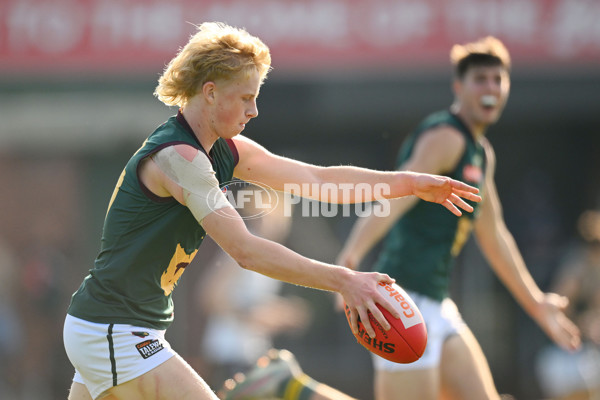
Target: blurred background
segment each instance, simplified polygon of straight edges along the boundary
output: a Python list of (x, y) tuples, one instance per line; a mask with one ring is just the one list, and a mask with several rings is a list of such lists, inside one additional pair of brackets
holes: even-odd
[[(164, 67), (202, 21), (220, 21), (245, 28), (270, 46), (274, 67), (258, 99), (260, 117), (250, 123), (244, 133), (279, 154), (323, 165), (345, 164), (391, 170), (399, 146), (411, 129), (429, 112), (448, 107), (451, 101), (449, 47), (492, 34), (504, 41), (513, 57), (512, 93), (502, 119), (488, 131), (498, 159), (496, 179), (507, 222), (538, 285), (548, 290), (564, 257), (577, 239), (576, 220), (583, 211), (600, 207), (600, 3), (593, 0), (382, 0), (367, 2), (356, 0), (202, 0), (1, 0), (0, 5), (0, 353), (0, 399), (64, 399), (74, 373), (62, 347), (62, 324), (69, 299), (91, 266), (98, 250), (104, 214), (116, 180), (129, 157), (158, 124), (175, 113), (152, 96), (156, 81)], [(491, 272), (474, 243), (469, 243), (460, 257), (454, 276), (454, 298), (488, 358), (499, 390), (521, 399), (541, 399), (544, 393), (534, 371), (539, 351), (549, 343), (546, 337), (521, 310)], [(354, 341), (343, 314), (335, 312), (331, 294), (284, 285), (281, 293), (300, 297), (310, 304), (309, 325), (292, 335), (275, 335), (274, 345), (293, 350), (307, 374), (361, 399), (372, 399), (372, 373), (369, 354)], [(197, 292), (207, 274), (207, 262), (219, 252), (215, 244), (207, 240), (175, 292), (177, 317), (167, 336), (176, 350), (210, 381), (212, 368), (203, 353), (204, 315)], [(354, 217), (303, 217), (296, 213), (284, 243), (304, 255), (331, 263), (353, 224)], [(370, 268), (376, 249), (362, 267)]]

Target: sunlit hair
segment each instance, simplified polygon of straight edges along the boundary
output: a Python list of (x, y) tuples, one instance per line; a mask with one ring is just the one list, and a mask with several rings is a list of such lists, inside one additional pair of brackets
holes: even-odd
[(219, 80), (231, 80), (243, 74), (248, 74), (254, 70), (258, 70), (261, 85), (271, 68), (271, 58), (269, 48), (258, 38), (250, 35), (247, 31), (217, 22), (207, 22), (200, 25), (197, 32), (192, 36), (188, 42), (168, 64), (159, 80), (154, 95), (166, 105), (183, 107), (202, 87), (207, 82), (213, 82)]
[(473, 42), (461, 45), (457, 44), (452, 47), (450, 54), (450, 59), (454, 68), (455, 75), (458, 79), (462, 79), (468, 70), (474, 66), (502, 66), (509, 72), (512, 64), (508, 50), (500, 40), (491, 36), (489, 36)]

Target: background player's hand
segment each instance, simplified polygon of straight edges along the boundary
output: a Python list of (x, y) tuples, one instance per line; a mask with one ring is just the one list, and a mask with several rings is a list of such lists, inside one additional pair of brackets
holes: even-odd
[(393, 306), (383, 297), (377, 289), (379, 282), (390, 283), (395, 281), (387, 275), (375, 272), (361, 272), (353, 271), (339, 292), (343, 297), (345, 304), (349, 307), (350, 317), (350, 323), (353, 333), (358, 333), (358, 322), (359, 318), (370, 337), (375, 337), (375, 332), (369, 321), (368, 311), (373, 315), (373, 316), (386, 330), (390, 329), (390, 324), (376, 305), (377, 303), (387, 310), (396, 318), (400, 318), (400, 316)]
[(342, 251), (337, 257), (334, 263), (337, 265), (343, 266), (352, 270), (358, 270), (359, 265), (359, 261), (357, 256), (350, 251)]
[(343, 296), (338, 293), (333, 293), (334, 299), (333, 298), (334, 305), (334, 310), (340, 312), (344, 312), (345, 310), (345, 304)]
[(579, 326), (581, 330), (582, 336), (586, 339), (599, 346), (600, 346), (600, 309), (596, 309), (592, 308), (592, 309), (582, 312), (578, 317), (577, 321)]
[(477, 195), (479, 189), (448, 177), (426, 174), (416, 174), (413, 183), (413, 194), (426, 201), (437, 203), (441, 204), (454, 214), (458, 216), (463, 215), (457, 206), (468, 212), (473, 212), (473, 207), (466, 203), (462, 198), (477, 202), (481, 201), (481, 197)]
[(565, 315), (564, 310), (568, 304), (568, 298), (554, 293), (546, 293), (543, 300), (538, 306), (537, 313), (534, 318), (547, 335), (558, 345), (566, 350), (572, 351), (577, 349), (580, 345), (580, 332), (576, 325)]

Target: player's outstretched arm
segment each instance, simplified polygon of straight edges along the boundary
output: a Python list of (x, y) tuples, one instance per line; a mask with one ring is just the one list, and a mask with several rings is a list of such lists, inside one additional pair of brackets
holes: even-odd
[[(384, 199), (392, 199), (406, 196), (415, 195), (424, 200), (441, 204), (456, 215), (461, 215), (459, 208), (469, 212), (473, 209), (463, 200), (480, 201), (477, 188), (447, 177), (406, 171), (379, 171), (349, 166), (322, 167), (275, 155), (256, 143), (245, 137), (238, 137), (234, 139), (239, 152), (240, 160), (233, 174), (240, 179), (260, 182), (278, 191), (285, 191), (292, 187), (318, 187), (325, 184), (338, 186), (336, 190), (312, 190), (306, 193), (294, 193), (302, 196), (328, 203), (346, 203), (367, 202)], [(368, 191), (362, 190), (366, 186), (373, 189)]]
[(367, 312), (371, 312), (384, 328), (389, 329), (389, 324), (377, 306), (378, 303), (398, 319), (399, 314), (377, 289), (379, 282), (390, 283), (394, 282), (388, 275), (372, 272), (368, 273), (352, 271), (346, 268), (321, 262), (304, 257), (277, 243), (256, 236), (247, 230), (243, 220), (231, 206), (211, 213), (204, 218), (201, 224), (208, 234), (242, 267), (285, 282), (308, 287), (340, 293), (351, 310), (351, 325), (354, 332), (358, 331), (358, 316), (362, 320), (369, 335), (374, 338), (375, 332), (370, 324)]

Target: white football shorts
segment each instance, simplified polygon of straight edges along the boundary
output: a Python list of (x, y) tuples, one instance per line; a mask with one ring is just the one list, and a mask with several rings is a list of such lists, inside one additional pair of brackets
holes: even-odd
[(466, 326), (455, 303), (448, 297), (441, 302), (415, 292), (407, 291), (419, 309), (425, 321), (427, 329), (428, 337), (427, 345), (423, 356), (418, 360), (412, 363), (405, 364), (389, 361), (374, 354), (372, 354), (374, 369), (389, 372), (408, 370), (428, 369), (438, 367), (440, 363), (443, 344), (447, 338), (456, 334)]
[(67, 315), (64, 326), (63, 337), (66, 353), (76, 371), (72, 381), (85, 384), (93, 399), (98, 398), (102, 393), (112, 387), (138, 377), (158, 366), (176, 354), (165, 339), (164, 335), (165, 331), (123, 324), (104, 324), (91, 322)]

